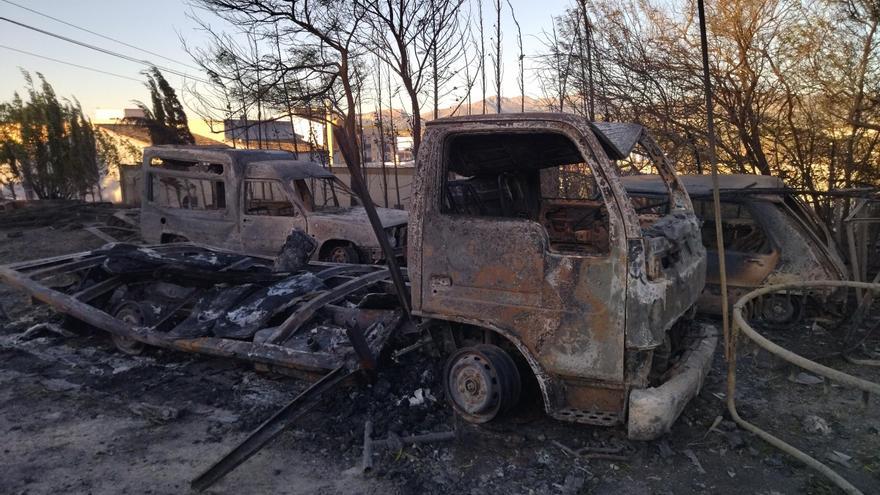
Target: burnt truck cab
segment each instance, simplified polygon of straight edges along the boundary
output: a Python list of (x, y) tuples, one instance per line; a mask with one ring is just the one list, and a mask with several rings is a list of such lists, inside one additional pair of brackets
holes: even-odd
[[(183, 146), (157, 146), (145, 148), (143, 158), (143, 199), (141, 209), (141, 234), (145, 241), (152, 243), (190, 241), (255, 255), (276, 256), (292, 230), (301, 229), (316, 239), (318, 246), (313, 257), (321, 260), (350, 263), (370, 263), (382, 261), (383, 255), (362, 207), (353, 205), (351, 190), (327, 169), (313, 162), (294, 160), (290, 153), (278, 150), (248, 150), (213, 147)], [(406, 235), (407, 212), (379, 207), (378, 213), (392, 246), (402, 255)]]
[[(536, 378), (547, 414), (557, 419), (599, 425), (627, 424), (631, 438), (652, 438), (666, 431), (689, 399), (698, 390), (716, 342), (712, 335), (690, 340), (703, 346), (697, 372), (676, 393), (654, 393), (664, 385), (652, 380), (652, 373), (679, 347), (672, 328), (691, 310), (704, 286), (706, 257), (692, 203), (671, 166), (640, 124), (594, 124), (569, 114), (530, 113), (444, 118), (428, 123), (417, 161), (409, 236), (409, 273), (414, 314), (446, 323), (455, 343), (464, 344), (475, 329), (487, 336), (480, 342), (457, 350), (446, 366), (447, 395), (457, 412), (473, 422), (487, 421), (517, 400), (519, 373), (531, 373)], [(663, 179), (667, 207), (639, 214), (621, 181), (621, 172), (611, 159), (623, 158), (638, 143)], [(515, 369), (499, 350), (526, 365)]]
[[(719, 175), (722, 227), (730, 305), (748, 292), (762, 286), (812, 280), (845, 280), (847, 271), (835, 242), (813, 211), (799, 200), (778, 177), (743, 174)], [(693, 201), (696, 213), (703, 222), (703, 242), (707, 250), (707, 275), (706, 286), (698, 302), (698, 308), (702, 313), (721, 314), (720, 279), (716, 240), (711, 176), (705, 175), (681, 175), (680, 179)], [(801, 320), (807, 306), (801, 298), (782, 294), (773, 294), (766, 297), (756, 318), (764, 323), (776, 326), (794, 325)], [(664, 194), (663, 181), (656, 175), (625, 177), (624, 184), (631, 196), (653, 202)], [(820, 298), (820, 304), (844, 293), (840, 292), (815, 290), (810, 297)]]

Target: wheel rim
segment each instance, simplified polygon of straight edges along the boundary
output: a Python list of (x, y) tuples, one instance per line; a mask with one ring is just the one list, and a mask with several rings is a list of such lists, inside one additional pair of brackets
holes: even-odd
[(463, 348), (451, 356), (447, 363), (445, 378), (447, 399), (458, 414), (468, 421), (476, 423), (484, 423), (493, 419), (500, 413), (509, 409), (518, 401), (520, 389), (520, 377), (515, 365), (510, 357), (498, 347), (488, 345)]
[(500, 404), (499, 398), (497, 373), (478, 354), (467, 354), (455, 363), (450, 371), (451, 390), (453, 399), (459, 407), (469, 414), (484, 414), (493, 410)]
[(798, 316), (798, 312), (797, 303), (789, 296), (783, 296), (778, 295), (767, 298), (763, 303), (763, 308), (761, 312), (761, 316), (766, 323), (775, 324), (787, 324), (795, 322)]
[[(144, 315), (136, 303), (127, 302), (118, 308), (115, 314), (116, 317), (125, 323), (130, 326), (142, 326), (145, 320)], [(134, 339), (113, 333), (112, 340), (118, 349), (128, 354), (137, 355), (143, 350), (144, 344)]]
[(342, 263), (346, 263), (350, 262), (349, 258), (348, 253), (344, 247), (335, 247), (331, 252), (330, 258), (332, 262)]

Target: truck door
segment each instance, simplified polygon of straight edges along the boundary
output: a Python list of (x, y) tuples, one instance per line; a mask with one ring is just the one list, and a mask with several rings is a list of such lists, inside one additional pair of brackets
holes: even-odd
[(244, 180), (242, 208), (242, 226), (241, 233), (243, 250), (248, 253), (269, 256), (276, 256), (293, 228), (306, 229), (302, 213), (292, 200), (289, 192), (279, 180), (248, 178)]
[(451, 135), (445, 139), (443, 155), (446, 169), (435, 176), (443, 178), (435, 198), (438, 204), (426, 206), (421, 243), (421, 300), (424, 313), (454, 316), (463, 321), (485, 322), (510, 331), (539, 359), (548, 371), (571, 377), (619, 382), (623, 377), (625, 285), (625, 249), (611, 239), (612, 231), (621, 232), (616, 204), (593, 180), (594, 164), (587, 164), (576, 142), (560, 130), (525, 129), (518, 132), (507, 126), (489, 132)]

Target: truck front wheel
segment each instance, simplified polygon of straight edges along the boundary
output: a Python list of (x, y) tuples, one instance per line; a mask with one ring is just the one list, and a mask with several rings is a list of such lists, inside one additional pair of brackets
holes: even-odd
[(328, 262), (341, 263), (356, 264), (360, 263), (360, 257), (358, 251), (353, 245), (347, 244), (338, 244), (322, 251), (324, 251), (319, 260)]
[(445, 390), (447, 399), (455, 411), (466, 420), (473, 423), (486, 423), (502, 413), (511, 409), (518, 402), (522, 386), (519, 372), (515, 363), (508, 353), (496, 346), (487, 344), (482, 344), (461, 348), (450, 356), (445, 366), (444, 379)]

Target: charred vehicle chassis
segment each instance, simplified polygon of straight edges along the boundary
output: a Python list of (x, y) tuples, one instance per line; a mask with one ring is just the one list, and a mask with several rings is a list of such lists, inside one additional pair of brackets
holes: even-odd
[(243, 359), (281, 370), (321, 375), (341, 366), (357, 368), (361, 358), (372, 360), (402, 320), (399, 310), (369, 309), (370, 301), (390, 291), (387, 269), (368, 265), (337, 265), (314, 262), (298, 273), (273, 272), (271, 261), (189, 243), (145, 247), (112, 243), (99, 250), (0, 267), (0, 279), (59, 311), (112, 334), (115, 345), (126, 353), (139, 353), (143, 345)]

